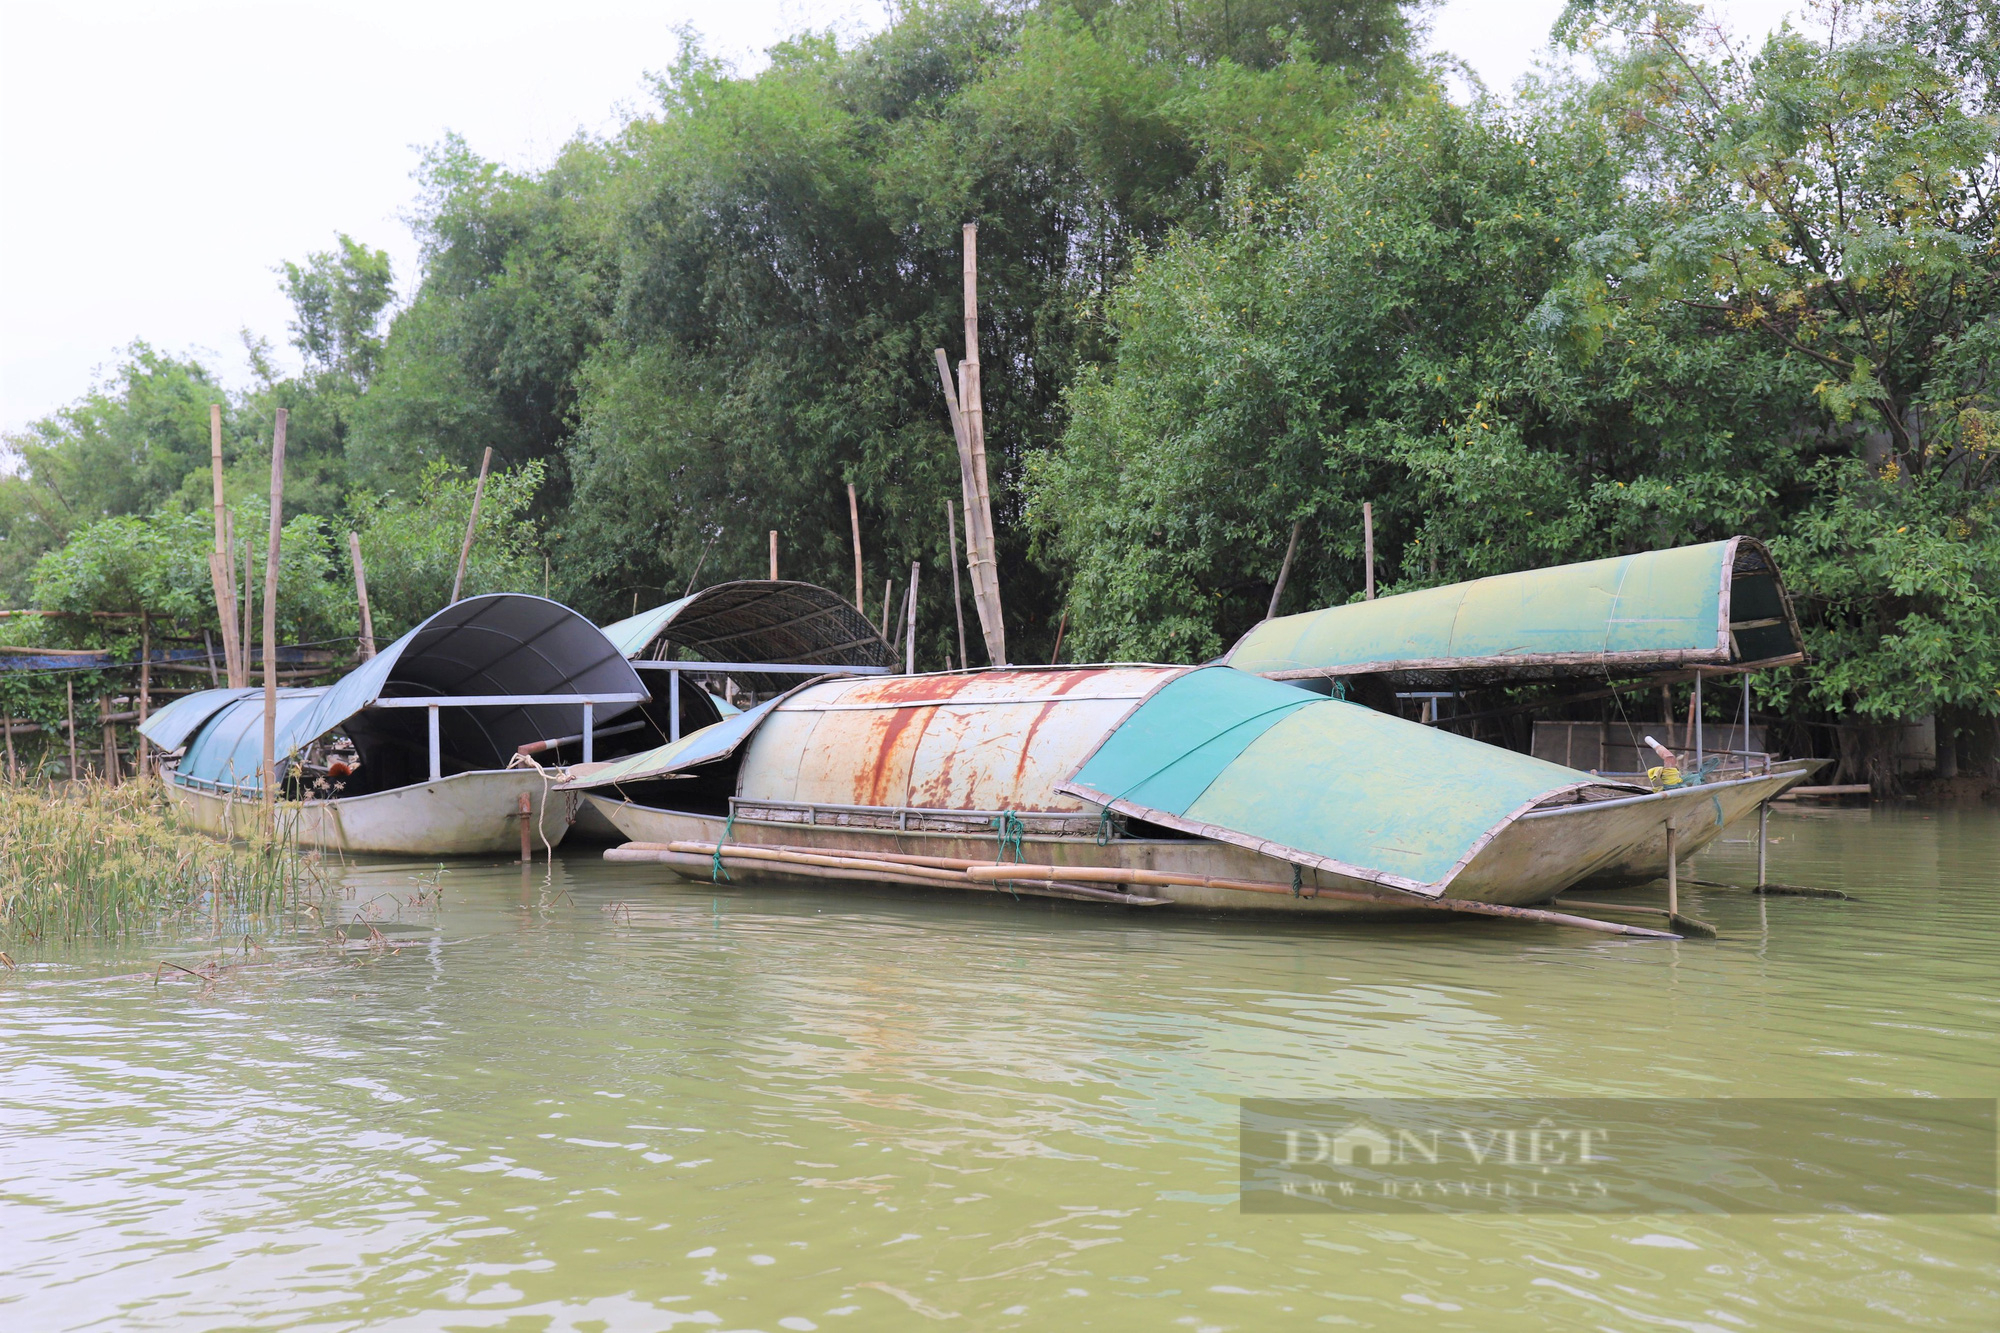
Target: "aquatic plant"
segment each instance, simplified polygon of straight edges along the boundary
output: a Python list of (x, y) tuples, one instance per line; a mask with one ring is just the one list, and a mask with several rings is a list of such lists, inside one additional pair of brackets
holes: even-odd
[(272, 925), (319, 894), (318, 858), (284, 839), (253, 842), (220, 842), (177, 826), (170, 817), (163, 794), (155, 784), (84, 782), (60, 785), (0, 785), (0, 939), (38, 941), (110, 937), (168, 928), (200, 925), (236, 933)]

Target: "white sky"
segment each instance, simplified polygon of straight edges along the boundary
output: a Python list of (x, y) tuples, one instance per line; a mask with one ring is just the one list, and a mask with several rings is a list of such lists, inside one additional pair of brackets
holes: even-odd
[[(129, 341), (141, 337), (167, 352), (198, 355), (234, 386), (249, 378), (237, 330), (247, 328), (278, 347), (281, 365), (294, 364), (274, 268), (330, 245), (337, 230), (391, 252), (405, 294), (415, 276), (415, 244), (405, 224), (419, 149), (456, 130), (477, 153), (520, 168), (541, 165), (578, 129), (603, 133), (649, 102), (645, 74), (670, 64), (683, 23), (701, 32), (708, 49), (752, 68), (767, 45), (801, 29), (829, 27), (857, 36), (886, 22), (884, 0), (733, 0), (725, 6), (678, 0), (570, 0), (565, 5), (514, 0), (236, 0), (0, 0), (0, 430), (11, 431), (82, 395)], [(1434, 45), (1463, 57), (1495, 91), (1510, 87), (1543, 47), (1563, 0), (1446, 0), (1434, 18)], [(1761, 33), (1793, 6), (1781, 0), (1722, 0), (1738, 30)]]

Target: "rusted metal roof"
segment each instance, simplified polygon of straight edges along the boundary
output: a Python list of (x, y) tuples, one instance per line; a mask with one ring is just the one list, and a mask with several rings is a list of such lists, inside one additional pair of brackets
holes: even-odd
[[(684, 658), (712, 662), (813, 664), (894, 668), (894, 653), (873, 624), (855, 607), (825, 587), (794, 581), (745, 580), (717, 585), (610, 625), (604, 632), (630, 660), (670, 661)], [(798, 683), (797, 675), (731, 672), (732, 677), (759, 695), (784, 691)]]
[(746, 751), (737, 789), (742, 798), (847, 805), (983, 810), (1074, 811), (1088, 808), (1055, 788), (1150, 689), (1186, 669), (1175, 667), (1114, 666), (1076, 669), (1012, 669), (825, 682), (785, 699), (773, 710)]

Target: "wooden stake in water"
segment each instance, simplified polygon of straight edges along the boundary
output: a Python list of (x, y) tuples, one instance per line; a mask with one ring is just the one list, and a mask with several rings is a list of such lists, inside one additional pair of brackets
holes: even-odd
[(211, 404), (211, 470), (214, 531), (214, 548), (209, 561), (213, 593), (224, 640), (223, 649), (227, 677), (230, 688), (241, 688), (245, 682), (243, 675), (242, 646), (235, 633), (237, 619), (233, 564), (230, 548), (230, 526), (226, 507), (222, 453), (221, 404)]
[(18, 782), (18, 771), (13, 736), (13, 716), (9, 711), (4, 717), (7, 774), (9, 782)]
[(288, 412), (283, 407), (276, 410), (271, 463), (270, 505), (262, 632), (264, 651), (263, 770), (263, 805), (267, 835), (274, 831), (275, 798), (278, 781), (276, 746), (278, 656), (275, 650), (277, 635), (277, 600), (281, 550), (284, 453)]
[(1767, 878), (1768, 825), (1769, 803), (1763, 802), (1759, 808), (1758, 853), (1757, 870), (1757, 887), (1761, 890), (1766, 886)]
[(482, 501), (484, 484), (489, 471), (492, 452), (491, 446), (484, 450), (480, 471), (477, 478), (471, 511), (452, 588), (451, 603), (455, 604), (460, 599), (464, 576), (473, 542)]
[(76, 726), (74, 700), (74, 680), (66, 680), (66, 704), (69, 766), (69, 778), (72, 783), (78, 780), (79, 766), (76, 742)]
[(1678, 918), (1677, 839), (1677, 832), (1670, 820), (1666, 827), (1666, 837), (1668, 912), (1670, 920)]
[(99, 697), (102, 750), (102, 771), (110, 786), (117, 786), (122, 775), (116, 739), (116, 727), (112, 719), (111, 701), (107, 695)]
[(518, 797), (518, 810), (520, 825), (521, 862), (525, 865), (531, 862), (530, 822), (531, 814), (531, 799), (529, 793), (523, 792)]

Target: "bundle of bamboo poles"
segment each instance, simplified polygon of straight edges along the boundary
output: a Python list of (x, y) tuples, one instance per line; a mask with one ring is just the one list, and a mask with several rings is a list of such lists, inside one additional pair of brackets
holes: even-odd
[(1001, 605), (986, 454), (980, 362), (978, 344), (976, 223), (964, 225), (964, 318), (966, 353), (954, 376), (945, 350), (939, 347), (934, 354), (959, 456), (966, 530), (967, 558), (976, 610), (990, 660), (995, 666), (1008, 663)]
[(1172, 900), (1137, 892), (1141, 889), (1182, 887), (1357, 902), (1393, 911), (1413, 910), (1493, 917), (1645, 938), (1679, 938), (1671, 933), (1549, 910), (1456, 900), (1435, 900), (1320, 887), (1296, 888), (1291, 884), (1114, 867), (1090, 867), (985, 862), (960, 858), (879, 852), (850, 853), (796, 846), (689, 841), (665, 843), (632, 842), (605, 852), (607, 861), (660, 863), (699, 877), (712, 877), (717, 867), (832, 880), (854, 880), (993, 891), (1150, 907), (1169, 905)]

